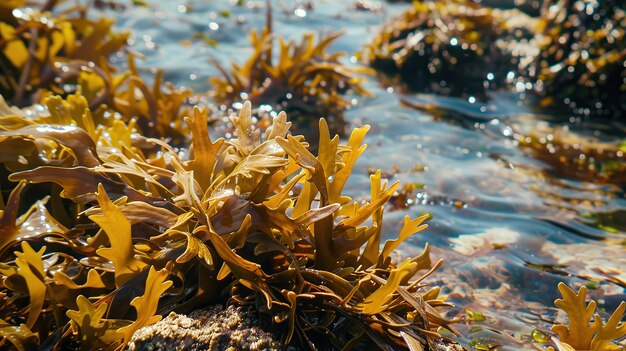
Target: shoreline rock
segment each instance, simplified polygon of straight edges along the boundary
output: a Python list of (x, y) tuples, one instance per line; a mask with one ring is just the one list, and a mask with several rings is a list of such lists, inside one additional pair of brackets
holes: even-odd
[(141, 351), (162, 350), (175, 351), (236, 350), (280, 350), (284, 349), (282, 344), (273, 333), (267, 332), (261, 327), (261, 323), (254, 315), (253, 311), (245, 308), (230, 306), (225, 309), (221, 305), (194, 311), (188, 316), (171, 312), (166, 318), (152, 325), (139, 329), (133, 336), (126, 350), (133, 351)]

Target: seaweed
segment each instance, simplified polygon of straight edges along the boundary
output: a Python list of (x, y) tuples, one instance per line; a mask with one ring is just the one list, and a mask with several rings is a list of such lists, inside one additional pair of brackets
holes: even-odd
[(500, 10), (481, 6), (470, 1), (459, 0), (450, 2), (442, 2), (422, 0), (414, 1), (407, 11), (387, 24), (361, 54), (363, 60), (412, 91), (437, 93), (458, 96), (474, 96), (484, 100), (486, 91), (507, 86), (510, 80), (509, 73), (517, 70), (517, 65), (530, 54), (523, 44), (533, 39), (532, 30), (533, 19), (516, 10)]
[[(56, 94), (65, 94), (65, 85), (73, 83), (82, 69), (89, 69), (99, 73), (103, 67), (107, 67), (107, 58), (113, 53), (121, 49), (125, 44), (129, 34), (125, 32), (119, 33), (112, 31), (113, 20), (105, 18), (89, 19), (86, 15), (86, 8), (80, 5), (53, 13), (54, 6), (47, 8), (47, 2), (40, 12), (31, 7), (21, 8), (25, 1), (12, 1), (0, 8), (0, 95), (19, 106), (29, 102), (28, 98), (40, 89), (49, 90)], [(96, 69), (96, 64), (101, 67)]]
[[(585, 304), (587, 287), (582, 286), (577, 293), (562, 282), (558, 284), (558, 289), (563, 298), (555, 300), (555, 305), (565, 312), (566, 312), (569, 320), (569, 326), (561, 324), (554, 325), (551, 330), (558, 335), (558, 339), (554, 339), (559, 351), (584, 350), (598, 351), (613, 350), (623, 350), (623, 347), (611, 343), (626, 336), (626, 323), (619, 323), (626, 310), (626, 302), (622, 301), (618, 307), (604, 324), (600, 315), (595, 313), (597, 303), (593, 300)], [(549, 347), (548, 351), (554, 351), (554, 347)]]
[(623, 63), (626, 58), (626, 12), (621, 1), (596, 1), (553, 0), (543, 3), (540, 26), (543, 37), (540, 47), (540, 53), (529, 66), (526, 73), (533, 83), (541, 105), (567, 111), (572, 111), (583, 116), (602, 116), (622, 119), (626, 108), (626, 69)]
[[(102, 86), (108, 87), (107, 94), (99, 102), (109, 109), (110, 113), (117, 112), (127, 124), (132, 119), (136, 119), (137, 125), (144, 136), (166, 139), (174, 146), (185, 145), (188, 141), (188, 130), (183, 117), (191, 113), (190, 99), (194, 93), (189, 89), (175, 87), (170, 83), (163, 83), (163, 71), (156, 68), (153, 86), (148, 86), (136, 67), (135, 60), (136, 55), (130, 53), (128, 57), (128, 71), (114, 76), (109, 72), (104, 76), (93, 74), (87, 71), (81, 74), (79, 93), (83, 95), (96, 97)], [(88, 99), (92, 107), (95, 99)]]
[[(315, 128), (314, 122), (320, 117), (326, 117), (333, 132), (344, 134), (343, 112), (351, 106), (351, 101), (344, 95), (350, 92), (366, 96), (371, 94), (361, 86), (365, 78), (357, 76), (359, 73), (372, 74), (369, 69), (362, 67), (349, 67), (339, 62), (344, 52), (328, 53), (327, 49), (342, 33), (336, 32), (323, 36), (316, 41), (313, 33), (305, 34), (299, 42), (292, 40), (288, 41), (282, 37), (275, 38), (271, 30), (271, 23), (260, 32), (253, 30), (250, 34), (250, 40), (253, 50), (252, 54), (243, 65), (233, 64), (229, 72), (216, 61), (213, 61), (222, 75), (213, 77), (209, 80), (213, 86), (212, 97), (219, 103), (228, 104), (249, 99), (255, 107), (266, 103), (277, 111), (286, 111), (295, 122)], [(278, 60), (272, 54), (278, 40)]]
[[(473, 0), (474, 3), (479, 3), (484, 6), (492, 8), (505, 9), (513, 9), (515, 8), (531, 16), (535, 17), (540, 15), (540, 9), (543, 3), (543, 0), (485, 0), (479, 1)], [(394, 3), (401, 2), (405, 2), (409, 3), (414, 1), (412, 0), (387, 0), (387, 2)]]
[[(41, 345), (79, 349), (122, 349), (137, 329), (154, 323), (170, 312), (186, 313), (206, 305), (221, 303), (251, 307), (273, 319), (285, 342), (312, 349), (329, 348), (348, 349), (366, 341), (380, 348), (436, 349), (442, 338), (438, 328), (454, 329), (437, 309), (448, 304), (424, 282), (444, 261), (431, 262), (428, 245), (420, 255), (400, 262), (393, 259), (393, 251), (408, 238), (425, 229), (427, 216), (412, 219), (407, 216), (397, 238), (381, 243), (384, 206), (398, 188), (383, 181), (380, 170), (371, 176), (371, 202), (359, 204), (341, 193), (358, 157), (366, 150), (363, 142), (368, 126), (355, 129), (344, 146), (336, 135), (332, 139), (325, 119), (320, 120), (319, 152), (313, 155), (303, 137), (290, 135), (285, 112), (279, 114), (264, 134), (252, 124), (251, 103), (245, 102), (239, 116), (230, 118), (237, 129), (234, 138), (212, 140), (208, 134), (208, 113), (196, 107), (186, 121), (191, 134), (191, 144), (182, 151), (159, 139), (143, 136), (119, 118), (109, 125), (92, 114), (83, 96), (71, 95), (64, 99), (49, 97), (50, 114), (33, 117), (23, 110), (1, 106), (0, 150), (9, 150), (0, 162), (11, 171), (9, 181), (16, 182), (0, 213), (0, 289), (1, 343), (10, 343), (21, 350)], [(41, 200), (30, 205), (25, 194), (30, 187), (46, 185), (37, 192)]]
[(185, 143), (188, 132), (182, 118), (191, 111), (185, 106), (193, 93), (187, 89), (178, 89), (168, 83), (164, 84), (162, 70), (156, 70), (153, 86), (149, 86), (141, 76), (135, 64), (136, 54), (128, 53), (128, 71), (119, 72), (108, 62), (110, 56), (126, 47), (128, 32), (117, 33), (112, 30), (114, 20), (106, 18), (91, 19), (87, 16), (88, 8), (79, 5), (65, 9), (56, 9), (53, 3), (46, 11), (37, 11), (29, 7), (22, 9), (10, 6), (6, 11), (20, 16), (8, 22), (0, 22), (0, 95), (20, 107), (27, 103), (50, 103), (49, 96), (67, 97), (71, 95), (83, 95), (91, 111), (102, 121), (106, 115), (117, 114), (128, 124), (135, 118), (134, 124), (145, 136), (163, 138), (171, 141), (174, 146)]
[(552, 171), (559, 176), (598, 183), (613, 184), (620, 186), (626, 186), (626, 160), (622, 144), (617, 142), (600, 142), (596, 137), (586, 137), (565, 127), (544, 127), (538, 126), (525, 135), (518, 134), (516, 139), (521, 147), (530, 149), (535, 157), (549, 165)]

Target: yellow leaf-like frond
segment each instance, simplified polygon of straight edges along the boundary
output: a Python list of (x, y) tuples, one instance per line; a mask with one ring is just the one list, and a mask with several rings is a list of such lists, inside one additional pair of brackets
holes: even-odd
[(195, 107), (193, 111), (193, 118), (186, 117), (185, 120), (189, 126), (192, 134), (192, 142), (193, 158), (190, 162), (190, 167), (194, 172), (194, 176), (203, 191), (207, 189), (212, 178), (214, 165), (218, 153), (224, 141), (222, 138), (212, 142), (209, 136), (207, 127), (208, 113)]
[(623, 348), (610, 344), (615, 340), (623, 338), (626, 334), (626, 323), (620, 323), (626, 309), (626, 302), (622, 301), (618, 307), (610, 317), (605, 325), (603, 325), (600, 315), (596, 314), (594, 318), (594, 325), (596, 330), (596, 334), (593, 338), (591, 344), (591, 350), (595, 351), (614, 350), (623, 350)]
[(330, 186), (329, 192), (330, 196), (329, 201), (331, 203), (340, 203), (341, 193), (344, 186), (353, 169), (354, 165), (359, 157), (366, 149), (366, 145), (361, 145), (370, 126), (366, 125), (353, 130), (348, 141), (348, 146), (350, 151), (342, 155), (342, 159), (343, 167), (336, 173)]
[(581, 287), (577, 294), (564, 283), (560, 282), (558, 288), (563, 298), (555, 300), (555, 305), (567, 313), (569, 320), (569, 327), (561, 324), (553, 326), (551, 330), (558, 334), (560, 340), (570, 345), (577, 350), (586, 350), (590, 349), (592, 339), (595, 332), (595, 326), (589, 324), (596, 307), (595, 301), (590, 301), (589, 304), (585, 304), (586, 292), (586, 287)]
[(80, 334), (81, 345), (81, 349), (87, 350), (90, 346), (94, 346), (99, 341), (105, 346), (123, 337), (115, 330), (111, 328), (111, 324), (103, 318), (107, 310), (108, 305), (104, 302), (95, 307), (87, 297), (80, 295), (75, 299), (79, 310), (68, 310), (66, 313), (67, 317), (71, 320), (74, 331)]
[(40, 251), (36, 252), (26, 240), (21, 243), (22, 252), (14, 252), (17, 257), (16, 264), (19, 267), (16, 273), (23, 277), (27, 285), (30, 301), (30, 310), (26, 324), (27, 328), (32, 328), (42, 310), (45, 300), (47, 288), (44, 281), (45, 277), (44, 266), (42, 259), (43, 253), (45, 252), (46, 246), (42, 247)]
[(141, 328), (155, 323), (161, 320), (162, 316), (156, 314), (159, 300), (161, 296), (173, 283), (167, 279), (170, 273), (167, 267), (158, 271), (152, 266), (150, 266), (145, 285), (145, 290), (143, 295), (135, 298), (131, 301), (131, 305), (137, 310), (137, 319), (131, 324), (125, 327), (118, 329), (118, 332), (123, 335), (125, 343), (129, 341), (135, 331)]
[(414, 219), (412, 221), (409, 216), (405, 216), (403, 226), (397, 238), (398, 239), (394, 239), (388, 240), (385, 244), (381, 253), (380, 260), (379, 262), (383, 263), (389, 256), (401, 243), (414, 234), (428, 227), (426, 224), (422, 224), (425, 220), (429, 218), (429, 215), (424, 215)]
[(362, 302), (358, 306), (362, 311), (362, 313), (369, 315), (380, 313), (386, 309), (386, 304), (393, 298), (394, 294), (407, 275), (411, 273), (416, 264), (406, 259), (398, 268), (392, 270), (385, 284), (379, 288)]
[(135, 250), (133, 246), (131, 230), (131, 224), (118, 207), (110, 201), (101, 183), (99, 184), (96, 197), (102, 213), (90, 216), (88, 217), (101, 227), (109, 239), (110, 247), (97, 249), (97, 254), (102, 257), (109, 259), (113, 264), (115, 268), (115, 280), (117, 287), (121, 285), (143, 269), (147, 264), (135, 258)]
[(14, 346), (16, 350), (21, 351), (27, 351), (33, 348), (33, 344), (38, 343), (39, 339), (38, 334), (34, 333), (24, 324), (17, 326), (11, 325), (4, 321), (0, 319), (0, 338), (3, 338), (8, 341)]
[(322, 165), (315, 156), (310, 153), (297, 139), (288, 134), (287, 139), (280, 137), (276, 138), (276, 140), (289, 156), (293, 158), (297, 164), (308, 170), (310, 174), (310, 178), (316, 186), (321, 196), (321, 202), (323, 206), (328, 205), (328, 193), (324, 169)]

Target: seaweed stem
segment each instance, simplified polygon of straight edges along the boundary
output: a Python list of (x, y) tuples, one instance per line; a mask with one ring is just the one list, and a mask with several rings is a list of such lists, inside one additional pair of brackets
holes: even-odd
[(31, 36), (29, 43), (28, 52), (29, 50), (29, 56), (20, 76), (18, 87), (14, 100), (14, 104), (18, 106), (21, 104), (25, 90), (26, 84), (28, 83), (28, 79), (35, 57), (35, 52), (37, 45), (37, 32), (36, 28), (31, 28), (30, 32)]

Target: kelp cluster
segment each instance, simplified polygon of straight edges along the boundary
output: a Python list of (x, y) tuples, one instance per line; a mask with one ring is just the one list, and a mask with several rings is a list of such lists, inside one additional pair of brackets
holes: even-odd
[(42, 89), (58, 94), (64, 94), (71, 86), (75, 86), (82, 67), (92, 70), (96, 64), (106, 71), (108, 67), (107, 59), (110, 55), (124, 46), (128, 37), (128, 33), (116, 33), (111, 30), (114, 21), (103, 18), (95, 20), (87, 19), (85, 8), (79, 6), (69, 8), (53, 15), (48, 7), (38, 11), (31, 8), (21, 8), (26, 2), (25, 0), (4, 2), (0, 10), (0, 94), (17, 105), (22, 105), (26, 97)]
[[(555, 301), (555, 305), (567, 314), (569, 321), (569, 325), (557, 324), (553, 326), (551, 330), (558, 335), (558, 339), (553, 339), (559, 351), (574, 351), (578, 350), (603, 351), (612, 351), (624, 350), (624, 347), (614, 344), (613, 341), (626, 337), (626, 323), (620, 323), (626, 309), (626, 302), (621, 302), (618, 307), (604, 324), (600, 315), (596, 313), (596, 307), (597, 303), (593, 300), (586, 304), (586, 294), (587, 288), (583, 285), (577, 293), (570, 288), (564, 283), (559, 283), (558, 288), (563, 298)], [(548, 351), (554, 351), (554, 347), (548, 347)]]
[[(401, 16), (385, 26), (363, 52), (364, 59), (373, 66), (401, 80), (411, 91), (432, 92), (448, 95), (479, 96), (487, 89), (513, 87), (519, 92), (530, 91), (536, 95), (542, 107), (565, 109), (581, 115), (594, 115), (620, 118), (626, 110), (626, 30), (626, 13), (620, 1), (599, 1), (565, 0), (542, 1), (538, 18), (532, 18), (515, 10), (501, 10), (499, 1), (474, 2), (467, 0), (444, 2), (422, 0), (414, 1), (412, 7)], [(532, 6), (539, 10), (538, 2)]]
[(516, 16), (523, 17), (529, 22), (533, 21), (518, 10), (502, 10), (483, 7), (471, 1), (460, 0), (448, 2), (422, 0), (413, 2), (411, 7), (401, 16), (389, 22), (366, 48), (362, 54), (364, 60), (374, 67), (393, 77), (400, 77), (402, 83), (412, 90), (422, 92), (432, 92), (456, 96), (483, 95), (487, 88), (495, 88), (504, 86), (509, 71), (514, 71), (522, 56), (522, 51), (510, 48), (513, 42), (532, 39), (532, 34), (525, 28), (515, 25), (510, 20)]
[(612, 1), (553, 0), (544, 2), (539, 29), (542, 33), (541, 51), (529, 68), (528, 74), (532, 79), (542, 105), (546, 106), (572, 109), (582, 115), (597, 115), (621, 118), (626, 111), (626, 25), (626, 11), (621, 1)]
[[(383, 209), (399, 185), (387, 185), (379, 171), (371, 176), (371, 203), (358, 203), (340, 193), (362, 151), (367, 126), (356, 129), (343, 146), (321, 119), (317, 157), (311, 153), (304, 138), (291, 136), (284, 111), (276, 117), (263, 135), (253, 124), (250, 101), (232, 121), (236, 136), (228, 140), (208, 138), (208, 110), (186, 108), (191, 92), (164, 85), (159, 70), (151, 87), (144, 82), (135, 64), (135, 55), (129, 52), (127, 70), (119, 72), (107, 61), (110, 55), (124, 48), (129, 33), (113, 33), (111, 19), (90, 19), (82, 5), (51, 11), (60, 1), (45, 2), (40, 9), (22, 8), (24, 0), (0, 4), (0, 155), (0, 297), (0, 344), (22, 350), (45, 346), (52, 349), (123, 349), (137, 329), (157, 322), (168, 312), (186, 313), (210, 304), (250, 306), (276, 323), (284, 341), (305, 348), (349, 348), (369, 341), (381, 348), (435, 349), (442, 339), (438, 328), (453, 329), (436, 309), (446, 305), (436, 288), (427, 289), (423, 281), (443, 263), (431, 263), (428, 246), (420, 256), (395, 263), (391, 254), (404, 240), (425, 228), (426, 216), (413, 219), (407, 217), (397, 239), (381, 242)], [(252, 33), (254, 56), (242, 67), (235, 66), (222, 80), (214, 79), (217, 100), (230, 102), (250, 98), (256, 105), (274, 103), (277, 109), (300, 115), (338, 117), (350, 103), (341, 95), (350, 90), (366, 95), (355, 72), (338, 63), (341, 53), (330, 55), (325, 50), (339, 35), (334, 33), (316, 43), (310, 34), (298, 44), (280, 39), (279, 63), (273, 65), (271, 29), (259, 35)]]
[(540, 15), (540, 11), (544, 3), (544, 0), (485, 0), (480, 2), (481, 4), (489, 7), (507, 9), (516, 8), (530, 16), (536, 17)]
[[(543, 4), (543, 0), (484, 0), (480, 1), (474, 1), (475, 3), (479, 3), (485, 6), (492, 7), (492, 8), (509, 9), (516, 8), (523, 12), (535, 17), (539, 15), (540, 11), (539, 11)], [(405, 2), (410, 3), (414, 0), (388, 0), (386, 1), (391, 3), (400, 2)]]
[[(233, 63), (229, 72), (216, 61), (214, 62), (223, 76), (214, 76), (209, 80), (213, 87), (211, 95), (217, 102), (227, 104), (245, 100), (249, 100), (256, 106), (267, 104), (277, 111), (286, 111), (298, 125), (307, 125), (311, 128), (315, 128), (314, 121), (321, 117), (327, 118), (332, 131), (344, 134), (343, 112), (351, 106), (351, 101), (344, 95), (350, 92), (361, 95), (370, 95), (361, 85), (364, 80), (358, 73), (371, 73), (368, 69), (360, 67), (351, 68), (341, 63), (340, 58), (346, 54), (342, 52), (328, 53), (327, 48), (342, 34), (339, 32), (331, 33), (316, 40), (313, 34), (305, 34), (299, 42), (281, 37), (276, 38), (268, 24), (260, 33), (254, 30), (249, 34), (253, 52), (244, 64), (240, 65)], [(277, 40), (279, 53), (276, 58), (273, 54)]]
[(438, 328), (452, 328), (436, 309), (447, 304), (438, 297), (439, 288), (428, 288), (423, 281), (443, 263), (431, 263), (428, 246), (421, 255), (396, 263), (392, 252), (410, 236), (424, 229), (426, 216), (405, 220), (397, 238), (380, 245), (384, 206), (399, 185), (386, 185), (379, 171), (371, 176), (371, 202), (359, 204), (341, 193), (358, 157), (364, 152), (367, 126), (354, 130), (345, 145), (340, 145), (338, 136), (331, 138), (326, 122), (321, 119), (318, 156), (309, 153), (304, 138), (291, 136), (285, 113), (280, 113), (263, 135), (252, 123), (251, 104), (246, 101), (238, 117), (231, 118), (236, 130), (235, 138), (212, 140), (207, 131), (207, 113), (197, 108), (185, 120), (193, 138), (188, 149), (175, 149), (164, 141), (139, 135), (131, 124), (116, 119), (111, 126), (100, 124), (82, 96), (71, 95), (64, 99), (52, 96), (46, 101), (50, 112), (34, 114), (2, 104), (0, 119), (0, 163), (11, 172), (2, 189), (14, 188), (2, 203), (0, 234), (1, 343), (10, 343), (22, 351), (42, 344), (55, 348), (106, 349), (123, 348), (137, 329), (156, 322), (169, 312), (185, 313), (207, 304), (225, 303), (251, 306), (281, 327), (284, 340), (309, 349), (349, 348), (365, 341), (386, 350), (390, 347), (434, 350), (441, 339)]
[(626, 149), (621, 142), (602, 142), (593, 137), (585, 137), (565, 127), (544, 127), (538, 126), (525, 135), (519, 135), (516, 139), (521, 147), (530, 149), (535, 157), (549, 165), (554, 172), (562, 177), (578, 179), (591, 182), (613, 184), (621, 186), (626, 186)]
[(109, 62), (109, 56), (125, 48), (129, 33), (112, 31), (114, 20), (106, 18), (93, 19), (87, 16), (88, 7), (79, 5), (56, 9), (59, 1), (45, 2), (40, 11), (31, 7), (21, 8), (26, 1), (11, 1), (0, 6), (0, 95), (18, 107), (40, 102), (52, 95), (66, 96), (72, 94), (79, 94), (86, 98), (90, 110), (102, 120), (115, 113), (128, 124), (131, 118), (136, 119), (136, 126), (147, 136), (168, 138), (176, 144), (183, 142), (187, 133), (182, 118), (191, 111), (184, 106), (192, 93), (187, 89), (176, 89), (171, 85), (163, 83), (161, 70), (157, 70), (153, 86), (147, 85), (136, 68), (134, 54), (128, 54), (128, 71), (118, 72)]

